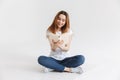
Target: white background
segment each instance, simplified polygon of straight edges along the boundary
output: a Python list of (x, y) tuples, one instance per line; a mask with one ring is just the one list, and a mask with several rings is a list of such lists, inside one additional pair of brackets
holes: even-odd
[[(70, 17), (70, 24), (72, 29), (74, 33), (74, 36), (71, 45), (71, 50), (72, 55), (77, 54), (81, 52), (85, 55), (86, 59), (86, 64), (102, 63), (107, 60), (108, 61), (112, 61), (118, 63), (116, 64), (120, 64), (119, 60), (120, 52), (120, 1), (118, 0), (74, 0), (76, 1), (68, 0), (17, 0), (0, 0), (0, 59), (0, 63), (3, 67), (7, 65), (6, 69), (7, 68), (13, 64), (17, 64), (21, 63), (22, 65), (22, 61), (27, 62), (31, 65), (29, 62), (31, 62), (37, 66), (37, 57), (41, 55), (48, 55), (50, 50), (48, 41), (46, 38), (45, 34), (46, 30), (51, 24), (54, 18), (54, 17), (58, 11), (63, 10), (67, 11)], [(19, 62), (14, 62), (17, 61)]]

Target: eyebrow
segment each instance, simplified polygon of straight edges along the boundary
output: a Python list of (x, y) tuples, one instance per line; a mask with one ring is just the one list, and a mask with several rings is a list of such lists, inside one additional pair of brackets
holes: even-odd
[[(60, 19), (62, 18), (58, 16), (58, 19)], [(65, 20), (67, 19), (63, 19), (61, 20)]]

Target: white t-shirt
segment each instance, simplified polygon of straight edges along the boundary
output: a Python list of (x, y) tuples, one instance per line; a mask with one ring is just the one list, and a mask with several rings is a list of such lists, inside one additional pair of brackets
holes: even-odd
[[(53, 52), (52, 49), (49, 56), (57, 60), (62, 60), (70, 55), (68, 54), (69, 52), (70, 51), (65, 52), (60, 49), (61, 48), (56, 48), (55, 52), (54, 50)], [(71, 29), (67, 32), (68, 36), (71, 36), (73, 33)], [(50, 36), (50, 33), (52, 32), (48, 31), (46, 32), (46, 36)], [(62, 33), (59, 31), (60, 32), (56, 32), (56, 35), (61, 36)]]

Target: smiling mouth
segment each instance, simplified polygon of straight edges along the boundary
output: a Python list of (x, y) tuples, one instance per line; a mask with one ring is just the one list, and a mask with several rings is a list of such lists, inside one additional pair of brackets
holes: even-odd
[(62, 24), (58, 24), (58, 26), (62, 26)]

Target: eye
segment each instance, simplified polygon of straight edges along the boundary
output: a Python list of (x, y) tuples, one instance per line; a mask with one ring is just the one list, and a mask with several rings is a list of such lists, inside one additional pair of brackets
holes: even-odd
[(60, 16), (59, 18), (58, 16), (57, 20), (61, 20)]

